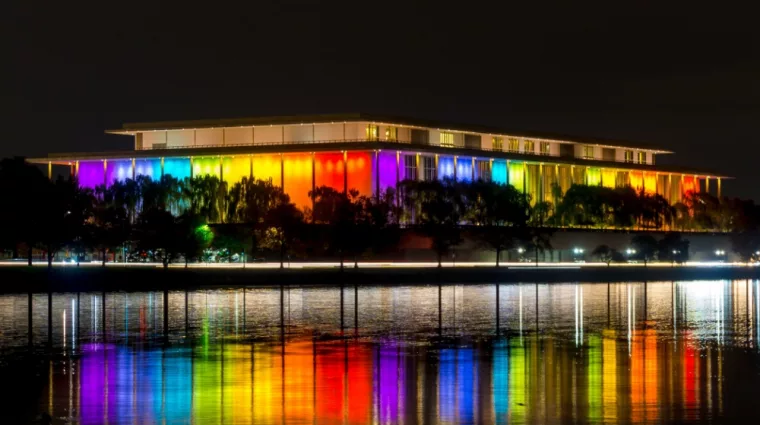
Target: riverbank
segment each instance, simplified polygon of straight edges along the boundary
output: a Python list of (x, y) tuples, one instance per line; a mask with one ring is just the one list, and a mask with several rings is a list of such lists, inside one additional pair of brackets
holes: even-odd
[(541, 283), (584, 282), (665, 281), (760, 279), (760, 267), (734, 266), (656, 266), (644, 267), (640, 265), (606, 267), (590, 265), (580, 266), (551, 266), (533, 267), (525, 265), (500, 267), (484, 266), (437, 267), (424, 265), (420, 266), (346, 268), (342, 271), (336, 267), (269, 268), (265, 267), (242, 268), (222, 267), (171, 267), (167, 269), (147, 266), (119, 267), (72, 266), (47, 268), (43, 267), (6, 266), (0, 268), (0, 293), (136, 290), (167, 290), (246, 286), (307, 285), (378, 285), (433, 284), (439, 283), (456, 284), (537, 282)]

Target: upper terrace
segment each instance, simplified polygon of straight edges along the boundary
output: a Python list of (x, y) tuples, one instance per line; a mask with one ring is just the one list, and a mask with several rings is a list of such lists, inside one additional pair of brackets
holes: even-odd
[(527, 157), (555, 157), (569, 159), (651, 165), (655, 164), (655, 155), (673, 152), (632, 143), (522, 132), (512, 132), (500, 129), (463, 125), (447, 124), (405, 118), (383, 117), (362, 114), (264, 117), (240, 119), (203, 120), (125, 124), (121, 129), (106, 131), (111, 134), (129, 135), (135, 137), (135, 151), (154, 150), (194, 150), (219, 148), (339, 144), (344, 146), (349, 143), (380, 142), (412, 145), (416, 148), (427, 146), (442, 148), (477, 150), (489, 152), (505, 152)]

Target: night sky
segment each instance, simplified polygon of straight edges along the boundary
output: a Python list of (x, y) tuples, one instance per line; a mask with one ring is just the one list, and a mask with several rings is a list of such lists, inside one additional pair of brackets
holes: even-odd
[(105, 128), (119, 128), (123, 122), (300, 114), (360, 112), (503, 127), (510, 129), (637, 141), (677, 151), (675, 155), (659, 156), (659, 162), (712, 169), (738, 178), (724, 185), (724, 194), (760, 199), (760, 144), (760, 40), (756, 14), (749, 10), (704, 8), (689, 2), (673, 7), (654, 2), (563, 2), (549, 7), (546, 2), (499, 9), (479, 8), (472, 2), (418, 4), (384, 2), (377, 7), (335, 2), (252, 2), (246, 9), (210, 8), (218, 2), (202, 2), (198, 7), (186, 2), (159, 6), (157, 2), (36, 2), (11, 0), (0, 13), (2, 139), (0, 155), (42, 156), (54, 152), (130, 149), (132, 139), (102, 134)]

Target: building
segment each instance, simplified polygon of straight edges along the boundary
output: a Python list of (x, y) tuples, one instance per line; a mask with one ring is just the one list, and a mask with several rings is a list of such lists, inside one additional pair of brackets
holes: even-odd
[(268, 179), (285, 190), (298, 207), (311, 207), (309, 192), (315, 187), (324, 185), (343, 190), (354, 188), (364, 195), (375, 194), (405, 179), (431, 180), (449, 177), (461, 180), (483, 179), (511, 185), (531, 196), (531, 202), (545, 201), (554, 202), (558, 187), (564, 192), (573, 184), (600, 185), (607, 187), (629, 186), (662, 195), (672, 204), (679, 202), (689, 191), (706, 191), (720, 196), (722, 176), (705, 172), (656, 165), (656, 156), (673, 152), (629, 143), (508, 132), (503, 130), (356, 114), (299, 116), (127, 124), (120, 129), (106, 132), (133, 137), (134, 151), (58, 154), (29, 160), (47, 165), (50, 175), (54, 165), (68, 165), (82, 186), (92, 187), (142, 175), (156, 179), (165, 174), (181, 179), (201, 175), (214, 175), (231, 184), (244, 178)]

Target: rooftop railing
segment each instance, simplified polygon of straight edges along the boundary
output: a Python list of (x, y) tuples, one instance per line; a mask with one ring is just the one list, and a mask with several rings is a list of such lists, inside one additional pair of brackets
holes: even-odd
[[(401, 145), (416, 146), (427, 146), (448, 149), (468, 149), (486, 152), (496, 152), (543, 157), (560, 157), (560, 155), (549, 152), (527, 152), (519, 150), (511, 150), (507, 148), (497, 149), (478, 146), (453, 145), (446, 143), (444, 144), (432, 142), (424, 143), (415, 143), (405, 140), (373, 139), (368, 139), (346, 139), (326, 140), (304, 141), (288, 141), (245, 143), (233, 143), (169, 146), (165, 144), (157, 144), (142, 148), (141, 150), (161, 150), (205, 148), (248, 147), (281, 146), (306, 145), (304, 146), (336, 144), (359, 143), (392, 143)], [(603, 160), (600, 158), (588, 157), (584, 155), (576, 156), (574, 158), (590, 160)], [(620, 160), (604, 160), (608, 162), (631, 163), (640, 164), (640, 162)]]

